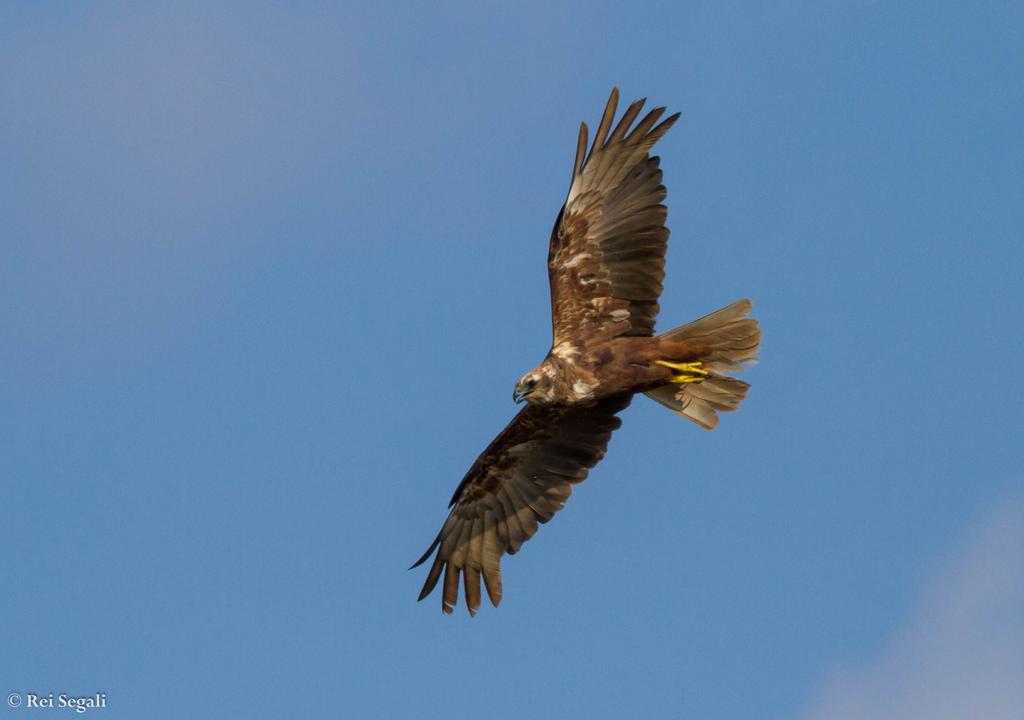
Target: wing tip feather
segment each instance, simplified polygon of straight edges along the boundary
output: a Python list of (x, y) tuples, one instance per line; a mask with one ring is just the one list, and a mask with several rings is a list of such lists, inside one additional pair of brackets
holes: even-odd
[(581, 122), (579, 132), (577, 146), (572, 175), (571, 182), (581, 173), (586, 159), (586, 152), (588, 137), (588, 127), (586, 122)]
[(617, 109), (619, 98), (619, 91), (617, 87), (613, 86), (603, 114), (597, 130), (595, 134), (588, 158), (594, 155), (595, 151), (604, 145), (606, 137)]
[(421, 601), (431, 594), (436, 586), (443, 569), (444, 562), (439, 551), (429, 571), (417, 600), (418, 602)]
[(423, 564), (433, 553), (440, 543), (441, 539), (441, 533), (439, 532), (435, 539), (419, 559), (406, 570), (411, 570)]

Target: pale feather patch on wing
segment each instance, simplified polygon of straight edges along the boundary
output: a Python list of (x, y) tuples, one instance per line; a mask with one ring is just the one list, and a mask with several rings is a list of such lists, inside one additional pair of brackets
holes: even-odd
[(567, 361), (571, 361), (578, 356), (579, 352), (577, 347), (568, 341), (564, 341), (555, 345), (554, 345), (551, 352), (555, 356)]
[(584, 253), (579, 253), (563, 263), (563, 267), (570, 268), (576, 268), (580, 263), (589, 259), (592, 257), (590, 253)]
[(576, 380), (572, 386), (572, 390), (577, 400), (585, 400), (593, 397), (595, 388), (597, 387), (597, 383), (591, 384), (586, 383), (581, 380)]

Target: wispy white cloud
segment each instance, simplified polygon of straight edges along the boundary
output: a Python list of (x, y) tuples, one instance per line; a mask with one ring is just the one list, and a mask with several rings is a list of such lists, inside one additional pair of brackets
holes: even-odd
[(809, 706), (804, 720), (958, 719), (995, 720), (1024, 718), (1024, 560), (1024, 498), (1016, 497), (988, 518), (961, 549), (934, 573), (913, 620), (902, 630), (877, 660), (865, 667), (837, 670)]

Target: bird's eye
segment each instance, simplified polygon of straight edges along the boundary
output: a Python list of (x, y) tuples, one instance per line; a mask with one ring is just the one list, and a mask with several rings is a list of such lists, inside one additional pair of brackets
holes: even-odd
[(531, 390), (535, 388), (537, 382), (536, 378), (531, 378), (527, 380), (526, 384), (526, 388)]

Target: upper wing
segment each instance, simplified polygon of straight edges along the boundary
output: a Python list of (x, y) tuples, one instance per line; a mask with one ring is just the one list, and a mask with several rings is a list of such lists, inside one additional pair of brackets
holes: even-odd
[(631, 104), (609, 136), (609, 130), (616, 111), (619, 91), (613, 89), (588, 155), (586, 123), (581, 125), (569, 194), (551, 236), (548, 264), (552, 303), (553, 347), (564, 341), (576, 344), (591, 337), (605, 339), (621, 335), (652, 335), (664, 276), (664, 258), (669, 231), (664, 225), (668, 209), (661, 202), (667, 197), (657, 159), (647, 153), (679, 117), (678, 113), (655, 125), (665, 109), (660, 107), (651, 111), (627, 134), (645, 102), (641, 99)]
[(467, 604), (471, 616), (479, 609), (481, 573), (492, 604), (499, 605), (502, 593), (499, 562), (502, 553), (514, 554), (537, 530), (538, 524), (547, 522), (564, 504), (572, 492), (571, 485), (584, 480), (588, 472), (602, 458), (613, 431), (622, 423), (615, 415), (629, 404), (631, 395), (610, 398), (588, 407), (527, 405), (481, 454), (453, 495), (450, 513), (435, 541), (413, 567), (423, 564), (436, 549), (437, 553), (418, 599), (429, 596), (444, 572), (442, 611), (451, 613), (458, 599), (459, 575), (463, 573)]

